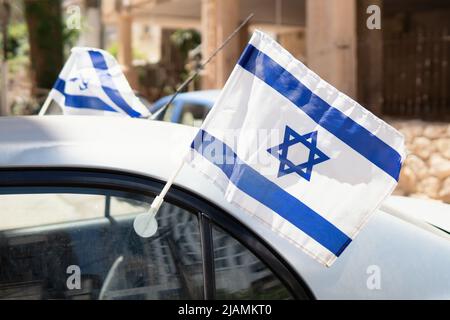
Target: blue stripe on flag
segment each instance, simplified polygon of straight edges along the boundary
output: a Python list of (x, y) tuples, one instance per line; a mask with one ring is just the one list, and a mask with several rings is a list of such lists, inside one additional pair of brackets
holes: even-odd
[(105, 111), (118, 112), (112, 108), (102, 100), (96, 97), (85, 96), (79, 95), (70, 95), (65, 92), (65, 81), (59, 78), (58, 78), (53, 88), (60, 92), (65, 98), (65, 105), (70, 107), (88, 109), (92, 109)]
[[(236, 187), (256, 200), (272, 210), (311, 237), (338, 257), (346, 247), (350, 244), (351, 240), (349, 237), (328, 221), (299, 200), (265, 177), (239, 159), (230, 147), (204, 130), (200, 130), (192, 143), (191, 148), (195, 150), (205, 158), (220, 169)], [(216, 151), (221, 150), (223, 154), (213, 154), (207, 150), (212, 150)]]
[(108, 67), (104, 58), (102, 54), (98, 51), (88, 50), (93, 65), (100, 79), (100, 83), (102, 84), (102, 88), (108, 97), (119, 107), (126, 112), (129, 116), (134, 117), (141, 117), (141, 114), (135, 110), (126, 102), (117, 89), (113, 81), (111, 76), (108, 72)]
[(334, 135), (363, 156), (398, 181), (401, 164), (401, 157), (399, 153), (376, 136), (340, 111), (332, 106), (316, 95), (289, 72), (268, 56), (249, 43), (238, 62), (239, 65), (263, 81), (289, 100), (304, 112), (317, 123)]

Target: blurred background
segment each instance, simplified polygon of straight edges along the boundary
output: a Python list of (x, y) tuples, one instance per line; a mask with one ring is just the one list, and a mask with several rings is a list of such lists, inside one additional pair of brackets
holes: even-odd
[[(104, 48), (117, 58), (134, 90), (150, 105), (158, 99), (174, 92), (176, 87), (192, 72), (197, 69), (202, 57), (208, 57), (251, 12), (254, 17), (202, 72), (199, 78), (190, 85), (189, 91), (222, 88), (254, 29), (260, 29), (268, 33), (300, 60), (330, 83), (400, 130), (405, 136), (409, 153), (402, 170), (400, 182), (395, 194), (435, 199), (450, 204), (450, 1), (446, 0), (0, 0), (1, 44), (0, 115), (21, 115), (36, 114), (60, 71), (73, 45)], [(372, 5), (379, 9), (378, 21), (374, 21), (377, 17)]]

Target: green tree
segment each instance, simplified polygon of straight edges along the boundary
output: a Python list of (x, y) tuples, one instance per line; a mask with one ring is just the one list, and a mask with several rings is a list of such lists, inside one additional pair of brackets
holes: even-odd
[(197, 47), (201, 42), (201, 37), (198, 31), (191, 29), (186, 30), (181, 29), (174, 32), (171, 36), (171, 40), (174, 44), (180, 51), (183, 60), (187, 59), (189, 51)]
[(27, 22), (30, 50), (30, 60), (33, 79), (33, 89), (50, 89), (53, 85), (63, 65), (63, 42), (64, 38), (63, 33), (61, 5), (61, 0), (24, 0), (25, 17)]
[[(178, 49), (183, 67), (183, 71), (181, 73), (181, 81), (183, 81), (189, 77), (190, 73), (196, 71), (197, 66), (200, 61), (197, 61), (199, 57), (191, 56), (190, 53), (194, 52), (199, 46), (201, 42), (201, 36), (199, 32), (195, 30), (191, 29), (185, 30), (181, 29), (176, 31), (171, 35), (170, 39), (174, 46)], [(195, 90), (197, 84), (195, 79), (190, 85), (188, 90)]]

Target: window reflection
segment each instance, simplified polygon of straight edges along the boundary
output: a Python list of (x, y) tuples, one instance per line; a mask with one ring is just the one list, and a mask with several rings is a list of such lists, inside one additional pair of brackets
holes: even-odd
[(216, 286), (216, 299), (288, 299), (292, 298), (289, 292), (279, 280), (266, 265), (235, 239), (216, 226), (213, 227), (214, 258)]
[[(56, 299), (203, 299), (203, 277), (199, 227), (196, 215), (170, 203), (164, 203), (157, 216), (159, 228), (155, 236), (147, 239), (141, 238), (135, 234), (132, 226), (135, 215), (147, 211), (151, 199), (139, 200), (130, 198), (80, 193), (72, 193), (62, 190), (58, 192), (42, 194), (17, 194), (0, 195), (0, 211), (2, 227), (0, 231), (0, 299)], [(66, 269), (71, 265), (79, 266), (81, 273), (80, 278), (81, 288), (70, 290), (67, 285), (68, 274)]]
[(200, 127), (201, 126), (209, 111), (209, 108), (203, 105), (191, 104), (186, 104), (183, 106), (180, 123), (196, 127)]

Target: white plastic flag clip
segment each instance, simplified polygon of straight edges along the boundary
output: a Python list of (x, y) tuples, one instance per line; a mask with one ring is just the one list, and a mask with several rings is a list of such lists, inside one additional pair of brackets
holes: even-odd
[(158, 226), (157, 221), (155, 217), (161, 206), (168, 191), (172, 185), (175, 179), (181, 170), (185, 162), (183, 158), (183, 160), (178, 167), (171, 177), (167, 182), (161, 192), (153, 201), (148, 211), (137, 216), (134, 221), (133, 226), (136, 233), (143, 238), (147, 238), (153, 236), (157, 232)]

